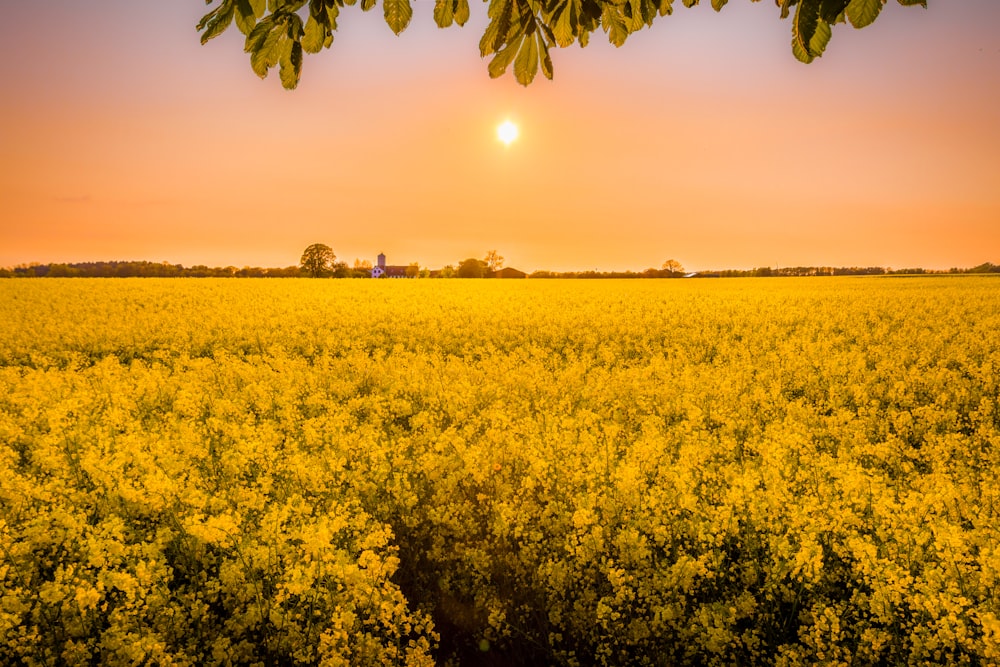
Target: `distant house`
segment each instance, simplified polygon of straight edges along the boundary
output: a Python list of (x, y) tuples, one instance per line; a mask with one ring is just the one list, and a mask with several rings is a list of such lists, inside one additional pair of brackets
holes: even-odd
[(492, 273), (492, 277), (497, 278), (526, 278), (527, 274), (526, 273), (511, 267), (506, 267), (495, 271)]
[(380, 253), (377, 257), (377, 261), (376, 266), (371, 269), (371, 278), (406, 278), (408, 266), (387, 265), (385, 253)]

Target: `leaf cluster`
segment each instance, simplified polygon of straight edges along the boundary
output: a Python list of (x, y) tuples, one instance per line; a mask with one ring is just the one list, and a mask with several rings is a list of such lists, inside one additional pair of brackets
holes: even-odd
[[(832, 24), (849, 22), (854, 28), (859, 29), (870, 25), (879, 15), (887, 0), (775, 0), (781, 9), (781, 18), (787, 18), (794, 6), (792, 50), (796, 58), (805, 63), (809, 63), (823, 54), (832, 35)], [(926, 0), (898, 0), (899, 4), (906, 6), (918, 5), (926, 7)], [(726, 0), (721, 0), (721, 4), (725, 4)]]
[[(553, 78), (552, 47), (587, 46), (593, 33), (600, 29), (617, 48), (623, 45), (631, 34), (672, 13), (675, 0), (485, 0), (490, 21), (480, 41), (480, 56), (489, 59), (488, 72), (493, 79), (503, 75), (513, 64), (513, 73), (519, 84), (530, 85), (540, 70), (546, 78)], [(250, 56), (252, 70), (263, 79), (277, 66), (283, 87), (295, 89), (301, 77), (303, 52), (316, 53), (332, 45), (341, 9), (359, 4), (363, 12), (373, 9), (379, 0), (206, 0), (206, 4), (220, 3), (198, 23), (202, 44), (224, 32), (233, 22), (246, 37), (244, 49)], [(888, 0), (775, 0), (782, 19), (792, 16), (792, 51), (796, 58), (807, 64), (823, 54), (831, 37), (833, 25), (846, 22), (858, 29), (873, 23)], [(435, 0), (434, 19), (440, 28), (466, 24), (470, 15), (469, 0)], [(412, 20), (411, 0), (381, 0), (386, 24), (398, 36)], [(720, 12), (729, 0), (710, 0), (713, 9)], [(926, 0), (897, 0), (902, 5), (926, 5)], [(700, 4), (698, 0), (679, 0), (687, 8)]]

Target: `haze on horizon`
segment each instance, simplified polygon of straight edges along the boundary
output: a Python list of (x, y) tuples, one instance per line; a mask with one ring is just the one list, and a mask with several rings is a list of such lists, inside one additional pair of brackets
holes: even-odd
[[(485, 22), (485, 4), (474, 3), (471, 25), (439, 31), (432, 23), (433, 3), (416, 0), (411, 26), (397, 39), (376, 11), (344, 10), (332, 49), (306, 58), (298, 90), (283, 91), (274, 73), (263, 82), (252, 73), (236, 28), (202, 48), (195, 27), (205, 4), (109, 0), (96, 7), (66, 0), (11, 5), (0, 28), (0, 71), (7, 86), (0, 107), (0, 267), (32, 262), (143, 260), (215, 266), (289, 266), (313, 242), (327, 243), (347, 263), (385, 253), (392, 262), (438, 267), (495, 249), (520, 270), (642, 270), (674, 257), (690, 270), (768, 266), (969, 267), (1000, 258), (1000, 145), (1000, 2), (930, 0), (928, 10), (887, 5), (880, 20), (861, 31), (838, 25), (826, 55), (806, 67), (789, 53), (790, 23), (779, 20), (773, 3), (732, 2), (717, 14), (708, 6), (681, 8), (616, 49), (596, 37), (589, 47), (554, 50), (555, 79), (520, 88), (510, 76), (491, 82), (477, 47)], [(521, 134), (507, 147), (498, 141), (495, 128), (507, 118), (517, 123)]]

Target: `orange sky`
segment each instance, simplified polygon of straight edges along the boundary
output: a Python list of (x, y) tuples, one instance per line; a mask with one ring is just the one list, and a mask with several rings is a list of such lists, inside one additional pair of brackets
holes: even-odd
[[(397, 39), (382, 22), (381, 11), (344, 10), (332, 49), (307, 58), (297, 91), (282, 91), (275, 72), (263, 82), (252, 73), (236, 28), (203, 48), (193, 27), (205, 9), (203, 2), (51, 1), (12, 3), (0, 25), (0, 67), (5, 89), (0, 103), (0, 264), (135, 259), (191, 264), (280, 266), (295, 265), (307, 244), (324, 241), (347, 262), (385, 252), (391, 264), (416, 262), (434, 268), (495, 249), (520, 269), (644, 269), (674, 257), (689, 269), (811, 265), (950, 268), (1000, 261), (1000, 4), (997, 0), (931, 0), (927, 10), (889, 5), (875, 25), (860, 31), (838, 25), (826, 56), (805, 67), (790, 55), (790, 22), (779, 20), (774, 3), (734, 0), (719, 15), (706, 6), (676, 11), (616, 50), (595, 35), (591, 46), (554, 51), (556, 79), (521, 88), (509, 77), (491, 82), (477, 53), (486, 7), (474, 4), (471, 25), (441, 31), (433, 26), (431, 0), (416, 0), (413, 24)], [(507, 149), (495, 139), (495, 126), (508, 117), (520, 124), (521, 137)]]

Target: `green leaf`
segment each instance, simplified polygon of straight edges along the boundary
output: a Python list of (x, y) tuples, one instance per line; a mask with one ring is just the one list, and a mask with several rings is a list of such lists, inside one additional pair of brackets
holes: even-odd
[(522, 32), (527, 35), (533, 35), (539, 27), (533, 14), (523, 14), (521, 24)]
[(383, 0), (384, 17), (387, 24), (397, 36), (407, 27), (412, 17), (412, 9), (408, 0)]
[(290, 47), (286, 53), (280, 59), (280, 77), (282, 85), (285, 89), (291, 90), (295, 88), (300, 80), (302, 61), (302, 45), (298, 42), (287, 41)]
[(265, 78), (269, 69), (278, 64), (283, 48), (283, 43), (286, 39), (284, 32), (284, 26), (274, 21), (270, 17), (260, 23), (251, 36), (251, 39), (262, 26), (268, 28), (264, 32), (264, 38), (259, 46), (251, 49), (251, 66), (254, 72), (261, 78)]
[[(332, 4), (327, 6), (327, 24), (331, 31), (337, 30), (337, 21), (340, 9), (337, 4)], [(329, 43), (332, 42), (332, 34), (328, 39), (326, 46), (329, 46)]]
[(303, 50), (300, 42), (296, 41), (292, 45), (290, 60), (295, 72), (296, 84), (301, 76), (301, 72), (303, 61)]
[(642, 7), (642, 0), (628, 0), (622, 6), (626, 21), (626, 28), (630, 34), (643, 28), (646, 23)]
[(881, 10), (885, 0), (850, 0), (845, 11), (847, 18), (853, 27), (858, 28), (862, 28), (871, 24), (878, 16)]
[(820, 20), (819, 14), (821, 0), (801, 0), (797, 7), (795, 15), (793, 19), (793, 36), (799, 43), (801, 48), (808, 54), (813, 55), (810, 48), (810, 43)]
[(685, 7), (690, 8), (698, 4), (699, 0), (683, 0), (683, 3)]
[(261, 53), (258, 51), (251, 54), (251, 68), (258, 77), (262, 79), (266, 78), (269, 69), (266, 60)]
[(538, 34), (538, 44), (540, 52), (540, 64), (543, 73), (547, 79), (552, 80), (553, 78), (553, 67), (548, 45), (546, 43), (541, 34)]
[(487, 57), (485, 56), (498, 52), (494, 48), (498, 33), (498, 26), (495, 21), (491, 21), (488, 25), (480, 41), (480, 51), (481, 57)]
[(651, 26), (656, 18), (658, 13), (658, 7), (655, 0), (643, 0), (643, 16), (645, 21), (648, 26)]
[(234, 18), (235, 6), (232, 0), (224, 0), (222, 4), (212, 12), (202, 18), (197, 27), (199, 31), (204, 30), (200, 40), (202, 45), (206, 44), (209, 40), (221, 34), (230, 24)]
[(268, 17), (256, 25), (253, 31), (247, 37), (245, 44), (245, 52), (252, 53), (259, 51), (263, 46), (268, 35), (273, 25), (273, 19)]
[(325, 5), (323, 0), (309, 0), (309, 15), (322, 23), (325, 23), (326, 17)]
[(456, 0), (454, 14), (455, 22), (460, 26), (464, 26), (470, 17), (470, 8), (468, 0)]
[(302, 41), (302, 46), (305, 51), (309, 53), (318, 53), (325, 45), (327, 34), (327, 28), (319, 23), (314, 16), (310, 15), (305, 25), (305, 32)]
[(236, 6), (235, 19), (238, 29), (245, 35), (249, 35), (255, 26), (256, 22), (256, 17), (252, 6), (249, 0), (236, 0)]
[(266, 10), (267, 6), (266, 0), (250, 0), (250, 3), (253, 9), (254, 15), (257, 19), (261, 18), (264, 14)]
[(816, 57), (822, 56), (827, 46), (832, 35), (832, 31), (830, 26), (826, 21), (821, 19), (817, 24), (815, 32), (810, 41), (810, 54)]
[(807, 50), (803, 49), (799, 41), (794, 36), (791, 41), (793, 54), (799, 61), (808, 64), (812, 62), (814, 58)]
[(517, 30), (518, 26), (512, 24), (512, 17), (514, 10), (513, 0), (490, 0), (488, 15), (491, 19), (480, 41), (480, 52), (482, 57), (500, 52), (504, 45), (514, 41), (514, 38), (520, 34)]
[(554, 35), (551, 29), (548, 25), (541, 21), (539, 21), (539, 26), (542, 32), (544, 33), (540, 43), (545, 45), (547, 47), (556, 46), (556, 41)]
[(898, 0), (899, 4), (905, 6), (921, 6), (925, 8), (928, 6), (926, 0)]
[(728, 0), (712, 0), (712, 6), (715, 11), (720, 11), (727, 4)]
[(453, 0), (435, 0), (435, 6), (433, 12), (435, 23), (441, 28), (450, 27), (454, 20), (454, 4)]
[(491, 78), (498, 78), (504, 73), (518, 52), (523, 36), (522, 39), (513, 41), (497, 52), (493, 59), (489, 62), (488, 69)]
[(608, 33), (609, 41), (617, 47), (623, 46), (629, 34), (624, 19), (616, 7), (610, 4), (605, 4), (602, 19), (602, 23), (605, 30)]
[(513, 0), (501, 0), (502, 4), (502, 10), (497, 19), (497, 33), (493, 45), (493, 51), (495, 52), (499, 50), (502, 44), (512, 41), (512, 34), (514, 11), (514, 4)]
[[(195, 28), (199, 31), (203, 30), (209, 22), (214, 21), (223, 7), (222, 4), (207, 14), (203, 16)], [(206, 4), (211, 4), (212, 0), (206, 0)]]
[(552, 32), (556, 42), (561, 47), (567, 47), (575, 41), (578, 26), (579, 6), (579, 0), (567, 0), (557, 12), (555, 19), (551, 25)]
[(376, 0), (362, 0), (361, 5), (362, 11), (368, 11), (372, 9), (376, 4)]
[(296, 42), (300, 41), (304, 34), (303, 21), (299, 15), (293, 13), (285, 16), (286, 33), (288, 38)]
[(843, 13), (850, 0), (822, 0), (821, 4), (820, 13), (821, 18), (829, 24), (835, 24)]
[(518, 52), (514, 64), (514, 74), (518, 82), (525, 86), (529, 85), (534, 78), (538, 70), (539, 60), (538, 50), (536, 38), (531, 36), (527, 36), (522, 39), (521, 47)]
[(795, 5), (799, 0), (780, 0), (781, 4), (780, 5), (781, 10), (780, 17), (783, 19), (787, 18), (789, 14), (789, 8)]
[(673, 11), (672, 4), (673, 0), (658, 0), (658, 12), (661, 17), (663, 16), (672, 15)]

